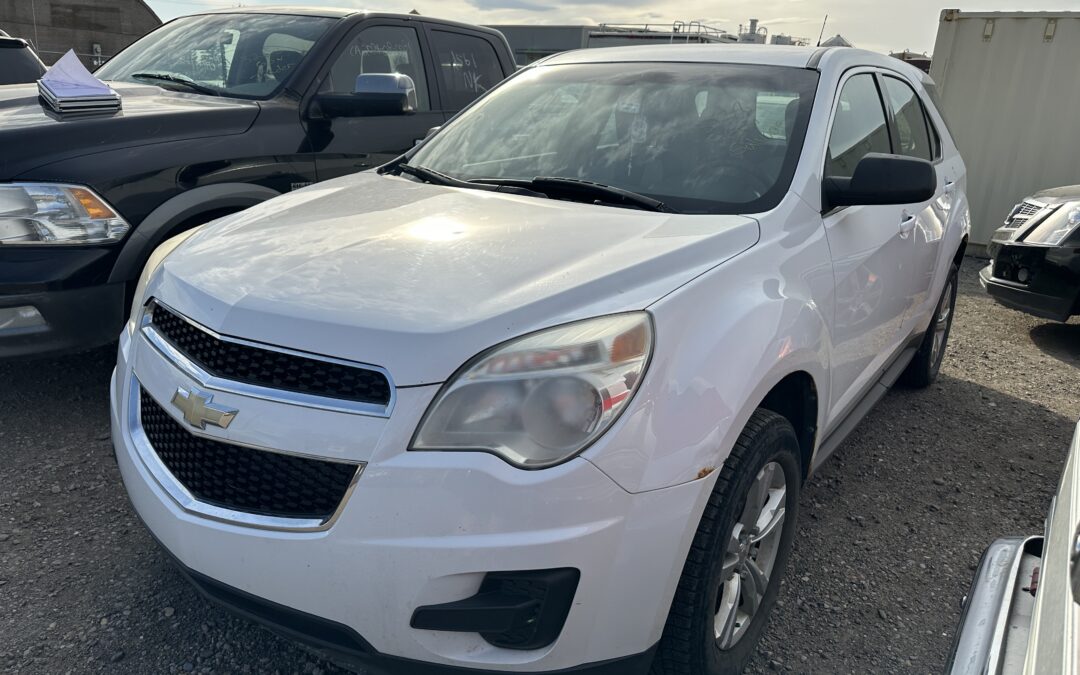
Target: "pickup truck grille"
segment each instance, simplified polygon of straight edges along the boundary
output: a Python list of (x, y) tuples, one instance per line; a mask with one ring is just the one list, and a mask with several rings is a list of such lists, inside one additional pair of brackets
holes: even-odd
[(335, 399), (387, 406), (391, 398), (391, 384), (382, 372), (301, 355), (262, 348), (218, 337), (202, 329), (158, 303), (152, 303), (148, 310), (151, 314), (151, 324), (155, 330), (185, 356), (210, 374), (229, 380), (276, 389)]
[(153, 450), (167, 470), (196, 500), (230, 510), (284, 518), (305, 518), (327, 520), (336, 512), (358, 470), (358, 465), (289, 455), (231, 444), (193, 435), (174, 419), (145, 391), (140, 391), (140, 418), (143, 431)]

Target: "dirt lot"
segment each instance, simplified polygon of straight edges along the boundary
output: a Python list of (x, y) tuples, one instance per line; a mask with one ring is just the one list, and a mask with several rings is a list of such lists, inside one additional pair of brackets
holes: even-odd
[[(881, 672), (937, 672), (943, 667), (969, 581), (981, 551), (996, 535), (1039, 532), (1080, 408), (1080, 322), (1053, 325), (996, 306), (980, 291), (974, 274), (981, 261), (966, 261), (957, 316), (941, 380), (927, 391), (893, 391), (804, 489), (800, 533), (778, 609), (751, 669), (756, 671)], [(107, 349), (60, 360), (0, 365), (0, 671), (26, 673), (337, 672), (292, 645), (206, 604), (186, 585), (132, 514), (112, 458), (108, 429), (107, 390), (114, 353)]]

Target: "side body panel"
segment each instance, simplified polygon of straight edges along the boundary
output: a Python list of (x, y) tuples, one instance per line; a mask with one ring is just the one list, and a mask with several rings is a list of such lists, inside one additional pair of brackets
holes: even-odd
[[(828, 246), (819, 216), (795, 195), (789, 195), (779, 207), (762, 218), (762, 238), (753, 248), (699, 277), (650, 306), (658, 325), (654, 360), (631, 407), (617, 424), (618, 433), (609, 433), (583, 455), (630, 492), (651, 490), (708, 476), (722, 464), (749, 417), (768, 391), (790, 373), (801, 371), (811, 375), (821, 402), (829, 399), (830, 342), (828, 321), (833, 311), (833, 279)], [(824, 422), (819, 409), (817, 427)], [(687, 521), (696, 524), (699, 513)]]

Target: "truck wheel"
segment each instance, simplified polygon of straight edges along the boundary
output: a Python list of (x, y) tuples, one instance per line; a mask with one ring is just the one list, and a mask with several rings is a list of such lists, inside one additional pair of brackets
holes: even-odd
[(754, 412), (720, 471), (705, 509), (682, 572), (652, 668), (653, 675), (717, 675), (741, 672), (748, 662), (767, 623), (793, 543), (801, 480), (798, 442), (792, 425), (781, 415), (759, 408)]
[(902, 383), (915, 388), (924, 388), (934, 382), (938, 376), (946, 349), (954, 314), (958, 280), (958, 267), (954, 262), (951, 267), (941, 296), (935, 310), (932, 322), (917, 352), (900, 377)]

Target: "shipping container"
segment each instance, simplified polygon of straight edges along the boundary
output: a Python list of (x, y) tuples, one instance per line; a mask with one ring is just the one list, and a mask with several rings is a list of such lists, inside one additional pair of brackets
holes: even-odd
[(967, 164), (972, 227), (971, 243), (985, 245), (1016, 202), (1039, 189), (1080, 183), (1080, 12), (964, 12), (948, 8), (941, 13), (930, 73), (937, 85), (947, 123)]

